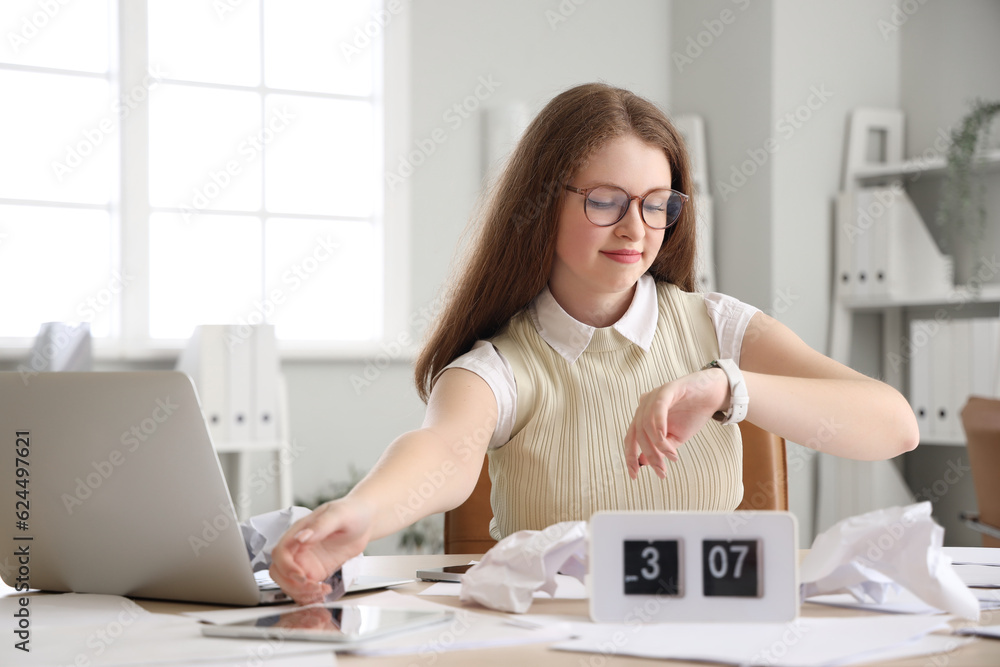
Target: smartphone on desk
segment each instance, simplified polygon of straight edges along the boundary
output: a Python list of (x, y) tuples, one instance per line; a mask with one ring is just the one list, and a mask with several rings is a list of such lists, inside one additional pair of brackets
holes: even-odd
[(465, 565), (459, 565), (434, 568), (421, 569), (416, 572), (417, 578), (427, 581), (450, 582), (460, 582), (463, 574), (475, 564), (467, 564)]
[(345, 606), (338, 604), (331, 604), (297, 609), (269, 615), (246, 621), (223, 624), (202, 626), (202, 633), (207, 636), (238, 638), (262, 638), (300, 640), (341, 643), (356, 643), (383, 637), (394, 633), (452, 620), (455, 615), (451, 612), (403, 610), (382, 608), (370, 605)]

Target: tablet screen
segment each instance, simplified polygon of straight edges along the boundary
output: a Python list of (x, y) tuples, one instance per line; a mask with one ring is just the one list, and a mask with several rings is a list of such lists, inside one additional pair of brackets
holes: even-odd
[(270, 615), (247, 621), (218, 625), (207, 625), (202, 628), (204, 634), (212, 636), (243, 637), (265, 637), (335, 642), (356, 642), (452, 619), (454, 614), (449, 612), (388, 609), (366, 605), (348, 606), (332, 605), (308, 607)]

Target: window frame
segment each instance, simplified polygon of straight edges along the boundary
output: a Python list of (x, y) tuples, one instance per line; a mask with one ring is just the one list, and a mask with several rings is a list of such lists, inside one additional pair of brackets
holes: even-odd
[[(126, 361), (173, 360), (186, 344), (187, 339), (151, 339), (149, 333), (150, 278), (149, 273), (150, 214), (170, 210), (151, 206), (149, 196), (149, 106), (138, 103), (119, 124), (117, 174), (114, 178), (109, 206), (68, 204), (73, 208), (98, 208), (111, 213), (113, 252), (120, 263), (110, 268), (130, 277), (111, 308), (112, 336), (93, 339), (93, 353), (96, 360)], [(278, 340), (283, 359), (365, 359), (384, 351), (387, 343), (402, 338), (410, 339), (408, 326), (409, 284), (410, 183), (406, 180), (393, 189), (380, 185), (382, 200), (376, 203), (372, 219), (382, 240), (384, 290), (382, 308), (382, 337), (372, 341), (330, 341)], [(372, 22), (380, 31), (382, 50), (375, 58), (381, 61), (381, 86), (376, 85), (372, 95), (382, 155), (375, 173), (385, 173), (385, 166), (403, 151), (409, 140), (409, 80), (410, 11), (408, 4), (388, 0), (379, 13), (381, 20)], [(147, 30), (148, 8), (146, 0), (112, 0), (109, 4), (111, 34), (108, 75), (3, 63), (0, 68), (39, 73), (59, 73), (106, 78), (116, 99), (126, 91), (137, 90), (148, 83), (149, 69)], [(33, 338), (4, 337), (0, 339), (0, 359), (21, 359), (33, 342)], [(256, 88), (207, 84), (211, 87), (247, 90), (257, 89), (262, 94), (296, 92), (267, 88), (262, 80)], [(0, 203), (39, 206), (68, 206), (57, 202), (2, 199)], [(401, 357), (411, 358), (414, 350), (406, 346)], [(248, 213), (267, 219), (262, 203), (261, 211)], [(124, 220), (142, 220), (146, 224), (125, 224)], [(163, 82), (188, 84), (165, 77)], [(274, 217), (296, 217), (275, 213)]]

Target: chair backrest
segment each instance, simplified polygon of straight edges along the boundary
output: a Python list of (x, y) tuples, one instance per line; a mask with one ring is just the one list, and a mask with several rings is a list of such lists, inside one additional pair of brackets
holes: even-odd
[[(788, 510), (788, 492), (787, 469), (784, 439), (746, 422), (740, 422), (743, 444), (744, 469), (743, 473), (744, 497), (737, 509), (768, 510)], [(487, 552), (496, 542), (489, 534), (489, 523), (493, 516), (490, 501), (491, 484), (488, 472), (488, 462), (485, 461), (475, 489), (464, 504), (445, 513), (444, 524), (444, 549), (446, 554), (478, 554)]]
[[(1000, 529), (1000, 487), (997, 483), (997, 477), (1000, 470), (1000, 400), (989, 398), (970, 396), (961, 413), (961, 417), (967, 441), (967, 448), (978, 510), (978, 522)], [(1000, 547), (1000, 540), (983, 533), (982, 541), (983, 547)]]

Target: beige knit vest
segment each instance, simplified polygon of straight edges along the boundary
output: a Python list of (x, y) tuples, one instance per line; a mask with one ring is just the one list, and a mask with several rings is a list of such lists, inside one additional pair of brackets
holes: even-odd
[(598, 510), (734, 510), (742, 498), (742, 443), (737, 425), (723, 426), (712, 419), (679, 450), (679, 463), (667, 462), (667, 477), (661, 481), (648, 466), (641, 468), (636, 482), (629, 478), (624, 458), (624, 438), (641, 394), (666, 382), (697, 370), (720, 354), (715, 332), (702, 295), (684, 292), (670, 283), (657, 283), (658, 322), (650, 350), (646, 352), (610, 327), (596, 330), (589, 345), (576, 362), (569, 364), (540, 337), (527, 311), (520, 312), (492, 342), (512, 366), (517, 390), (517, 414), (512, 438), (505, 445), (489, 452), (489, 470), (492, 483), (491, 502), (494, 514), (489, 531), (496, 540), (522, 529), (541, 529), (560, 521), (585, 520)]

